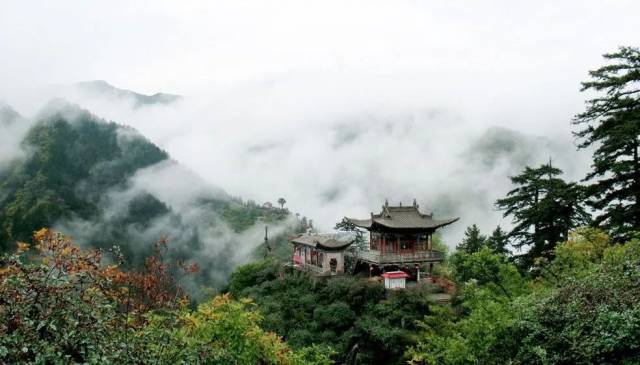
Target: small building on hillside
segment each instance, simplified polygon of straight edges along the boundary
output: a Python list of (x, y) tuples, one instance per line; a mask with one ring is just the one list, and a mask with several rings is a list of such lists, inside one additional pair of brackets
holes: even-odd
[(384, 284), (386, 289), (404, 289), (406, 285), (406, 279), (410, 277), (406, 272), (402, 271), (389, 271), (391, 272), (386, 272), (381, 275), (384, 279)]
[(293, 264), (295, 268), (313, 273), (317, 276), (328, 276), (345, 274), (345, 250), (354, 242), (354, 238), (350, 235), (328, 234), (304, 234), (291, 240), (293, 247)]
[(433, 271), (434, 263), (442, 262), (444, 258), (444, 253), (433, 249), (433, 234), (440, 228), (456, 222), (459, 218), (433, 219), (433, 213), (427, 214), (420, 212), (418, 203), (414, 200), (412, 205), (406, 206), (401, 205), (391, 207), (386, 200), (380, 213), (376, 214), (372, 212), (370, 218), (365, 219), (343, 218), (346, 222), (369, 231), (369, 245), (368, 250), (357, 250), (354, 254), (357, 260), (365, 263), (384, 272), (388, 269), (408, 268), (416, 271), (416, 276), (419, 275), (421, 265), (428, 264), (429, 276)]
[(385, 279), (385, 287), (404, 288), (406, 279), (413, 278), (420, 280), (422, 269), (427, 269), (426, 275), (432, 277), (434, 264), (444, 261), (444, 253), (433, 249), (433, 234), (440, 228), (455, 222), (459, 218), (434, 219), (432, 214), (421, 213), (415, 199), (412, 205), (404, 206), (390, 206), (386, 200), (379, 214), (371, 213), (370, 218), (365, 219), (343, 218), (349, 226), (367, 230), (369, 234), (368, 247), (350, 247), (356, 240), (354, 236), (330, 234), (305, 234), (292, 239), (293, 249), (293, 266), (299, 269), (310, 272), (318, 276), (331, 276), (345, 273), (354, 274), (367, 270), (369, 276), (382, 275)]

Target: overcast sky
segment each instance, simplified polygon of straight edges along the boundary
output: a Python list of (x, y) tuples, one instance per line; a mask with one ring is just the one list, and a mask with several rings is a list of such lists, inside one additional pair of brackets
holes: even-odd
[[(417, 197), (425, 208), (463, 217), (458, 228), (450, 228), (450, 241), (456, 241), (465, 225), (478, 221), (486, 230), (501, 222), (499, 213), (491, 210), (491, 202), (509, 188), (507, 176), (514, 166), (504, 161), (483, 169), (466, 152), (491, 127), (499, 125), (533, 137), (543, 136), (573, 151), (570, 118), (582, 109), (585, 95), (579, 93), (579, 83), (587, 77), (587, 71), (602, 64), (601, 55), (621, 45), (640, 45), (640, 2), (636, 1), (290, 1), (6, 1), (0, 3), (0, 98), (27, 116), (33, 115), (51, 95), (42, 90), (79, 81), (101, 79), (119, 87), (144, 93), (167, 92), (187, 96), (178, 107), (133, 110), (118, 106), (78, 101), (97, 115), (135, 126), (179, 161), (230, 193), (262, 201), (286, 197), (292, 210), (314, 217), (325, 229), (345, 215), (367, 216), (387, 197), (393, 202)], [(584, 155), (549, 156), (559, 150), (542, 146), (535, 163), (555, 158), (573, 178), (579, 178), (588, 164)]]

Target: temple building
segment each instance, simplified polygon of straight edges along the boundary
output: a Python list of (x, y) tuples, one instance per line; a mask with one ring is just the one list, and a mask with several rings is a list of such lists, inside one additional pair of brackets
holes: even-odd
[[(371, 213), (370, 218), (364, 219), (344, 218), (343, 221), (354, 227), (367, 230), (369, 234), (368, 247), (351, 247), (355, 240), (350, 236), (331, 234), (305, 234), (292, 239), (293, 249), (293, 264), (296, 268), (314, 273), (319, 276), (329, 276), (347, 273), (352, 274), (363, 268), (368, 269), (370, 275), (401, 271), (411, 275), (396, 274), (397, 278), (385, 277), (390, 285), (397, 287), (405, 287), (403, 281), (408, 277), (420, 280), (421, 269), (428, 269), (428, 275), (432, 276), (434, 264), (444, 260), (444, 253), (433, 249), (433, 234), (440, 228), (455, 222), (459, 218), (441, 219), (433, 219), (433, 214), (421, 213), (415, 199), (412, 205), (404, 206), (390, 206), (386, 200), (379, 214)], [(351, 264), (346, 266), (345, 261)], [(401, 279), (396, 281), (390, 279)]]
[(429, 275), (433, 273), (433, 264), (444, 260), (444, 253), (433, 249), (433, 235), (437, 229), (455, 222), (460, 218), (440, 219), (433, 219), (433, 214), (427, 214), (420, 212), (418, 203), (414, 200), (412, 205), (406, 206), (390, 206), (386, 200), (379, 214), (372, 213), (369, 219), (344, 218), (347, 222), (369, 231), (369, 250), (358, 250), (356, 254), (359, 261), (364, 262), (384, 272), (388, 268), (402, 269), (407, 268), (415, 269), (419, 280), (420, 265), (428, 264)]
[(306, 234), (297, 237), (291, 240), (293, 247), (293, 264), (295, 268), (313, 273), (317, 276), (328, 276), (344, 274), (345, 270), (345, 249), (351, 245), (354, 241), (351, 236), (332, 234)]

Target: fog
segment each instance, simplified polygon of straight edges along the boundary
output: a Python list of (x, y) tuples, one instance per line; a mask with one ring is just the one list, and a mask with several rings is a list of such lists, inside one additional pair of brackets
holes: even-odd
[[(193, 173), (230, 194), (263, 202), (285, 197), (291, 210), (310, 217), (323, 230), (330, 230), (343, 216), (366, 217), (388, 198), (391, 204), (416, 198), (422, 208), (438, 217), (461, 216), (461, 220), (442, 232), (448, 245), (455, 246), (466, 226), (477, 222), (484, 231), (509, 224), (492, 205), (510, 189), (509, 178), (525, 165), (552, 161), (573, 180), (582, 178), (589, 165), (589, 152), (577, 152), (571, 134), (571, 117), (582, 110), (585, 96), (578, 91), (589, 70), (602, 64), (601, 55), (621, 45), (638, 45), (640, 38), (637, 28), (640, 3), (628, 1), (509, 2), (436, 1), (208, 2), (112, 2), (100, 4), (77, 1), (61, 3), (23, 1), (3, 5), (0, 24), (0, 98), (26, 116), (34, 115), (52, 97), (63, 96), (98, 115), (136, 128)], [(135, 108), (133, 101), (86, 97), (69, 86), (77, 81), (104, 79), (115, 86), (147, 94), (166, 92), (185, 96), (174, 104)], [(168, 174), (137, 182), (161, 191), (180, 192), (182, 174)]]
[[(53, 228), (58, 231), (71, 233), (76, 241), (84, 245), (89, 245), (98, 237), (113, 236), (114, 231), (127, 231), (122, 236), (131, 241), (120, 242), (115, 239), (112, 243), (128, 250), (127, 263), (140, 262), (149, 254), (149, 247), (162, 237), (166, 237), (169, 241), (170, 254), (178, 258), (187, 259), (189, 263), (197, 263), (201, 269), (198, 277), (182, 279), (189, 292), (197, 296), (202, 295), (203, 276), (207, 287), (219, 288), (224, 285), (233, 268), (256, 258), (257, 248), (263, 241), (264, 233), (264, 223), (257, 223), (245, 231), (237, 233), (212, 209), (202, 201), (208, 199), (224, 199), (228, 197), (187, 169), (173, 161), (164, 161), (138, 171), (127, 183), (124, 189), (119, 187), (104, 192), (100, 206), (102, 212), (101, 216), (86, 220), (76, 218), (57, 223)], [(149, 222), (122, 224), (127, 219), (131, 219), (130, 202), (149, 194), (168, 207), (169, 212), (159, 214)], [(272, 237), (282, 234), (287, 227), (293, 226), (295, 218), (271, 225), (269, 233)]]

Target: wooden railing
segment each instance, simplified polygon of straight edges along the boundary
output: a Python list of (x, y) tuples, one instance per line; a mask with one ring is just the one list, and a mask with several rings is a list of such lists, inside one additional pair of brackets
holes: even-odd
[(401, 263), (405, 262), (409, 263), (414, 262), (436, 262), (444, 260), (444, 253), (439, 251), (430, 250), (426, 251), (411, 252), (403, 253), (391, 253), (387, 252), (383, 253), (373, 250), (358, 250), (352, 251), (351, 255), (360, 260), (373, 263)]
[(325, 271), (323, 267), (319, 267), (310, 263), (299, 263), (298, 265), (299, 269), (317, 274), (330, 273), (329, 269)]

